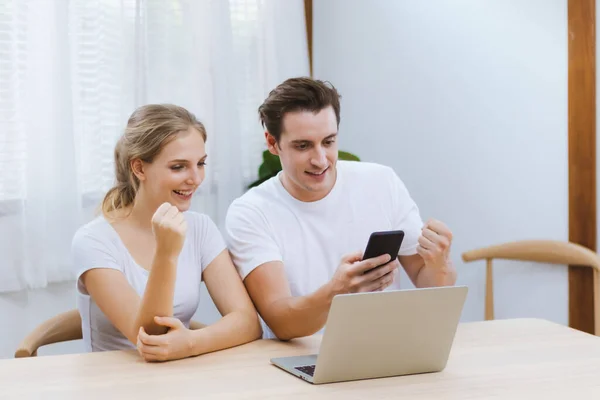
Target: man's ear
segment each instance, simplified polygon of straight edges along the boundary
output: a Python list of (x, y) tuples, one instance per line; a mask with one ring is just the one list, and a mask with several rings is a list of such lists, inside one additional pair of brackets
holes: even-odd
[(139, 159), (135, 159), (130, 162), (130, 164), (131, 170), (138, 179), (140, 182), (145, 180), (145, 176), (144, 163)]
[(265, 137), (267, 146), (270, 153), (274, 155), (279, 155), (279, 145), (277, 141), (273, 135), (272, 135), (267, 131), (265, 131)]

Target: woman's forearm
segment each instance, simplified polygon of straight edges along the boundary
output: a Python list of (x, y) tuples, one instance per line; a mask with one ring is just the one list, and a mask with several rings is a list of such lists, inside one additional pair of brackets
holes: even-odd
[(236, 346), (258, 339), (262, 336), (262, 332), (257, 313), (253, 310), (241, 310), (232, 312), (213, 324), (205, 328), (192, 331), (194, 336), (192, 349), (193, 355), (198, 355), (220, 350)]
[(153, 321), (155, 316), (173, 316), (173, 302), (175, 286), (177, 266), (177, 257), (167, 256), (157, 253), (154, 257), (144, 293), (142, 297), (135, 322), (136, 333), (141, 325), (147, 333), (156, 335), (166, 333), (168, 328), (157, 324)]

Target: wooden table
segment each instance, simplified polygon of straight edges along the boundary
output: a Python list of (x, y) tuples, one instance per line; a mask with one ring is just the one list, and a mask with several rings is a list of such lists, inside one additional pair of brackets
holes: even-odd
[(321, 337), (304, 338), (285, 343), (272, 340), (261, 340), (239, 347), (194, 358), (158, 364), (142, 362), (135, 352), (111, 352), (0, 360), (0, 398), (121, 399), (143, 398), (148, 399), (168, 398), (271, 399), (323, 398), (346, 399), (522, 399), (600, 399), (600, 338), (543, 320), (529, 319), (516, 319), (460, 324), (447, 368), (437, 373), (319, 385), (311, 385), (269, 364), (270, 357), (315, 353)]

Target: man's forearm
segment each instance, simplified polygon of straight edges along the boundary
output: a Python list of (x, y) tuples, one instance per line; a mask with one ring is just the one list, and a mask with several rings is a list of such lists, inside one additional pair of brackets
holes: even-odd
[(451, 261), (448, 261), (446, 267), (442, 268), (429, 267), (425, 265), (420, 269), (416, 281), (416, 286), (420, 288), (446, 286), (451, 286), (455, 284), (457, 275), (456, 271)]
[(271, 309), (267, 318), (263, 317), (275, 335), (281, 340), (289, 340), (294, 338), (308, 336), (317, 332), (325, 325), (332, 301), (335, 294), (329, 282), (310, 295), (295, 297), (288, 297), (277, 301), (271, 305)]

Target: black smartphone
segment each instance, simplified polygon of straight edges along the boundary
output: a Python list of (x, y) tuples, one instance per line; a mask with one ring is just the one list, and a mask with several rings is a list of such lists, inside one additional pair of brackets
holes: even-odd
[[(401, 230), (397, 230), (393, 231), (387, 231), (373, 232), (370, 236), (366, 249), (363, 256), (363, 260), (380, 256), (384, 254), (389, 254), (391, 258), (390, 262), (397, 258), (404, 236), (404, 232)], [(371, 269), (364, 272), (366, 273), (372, 271)]]

